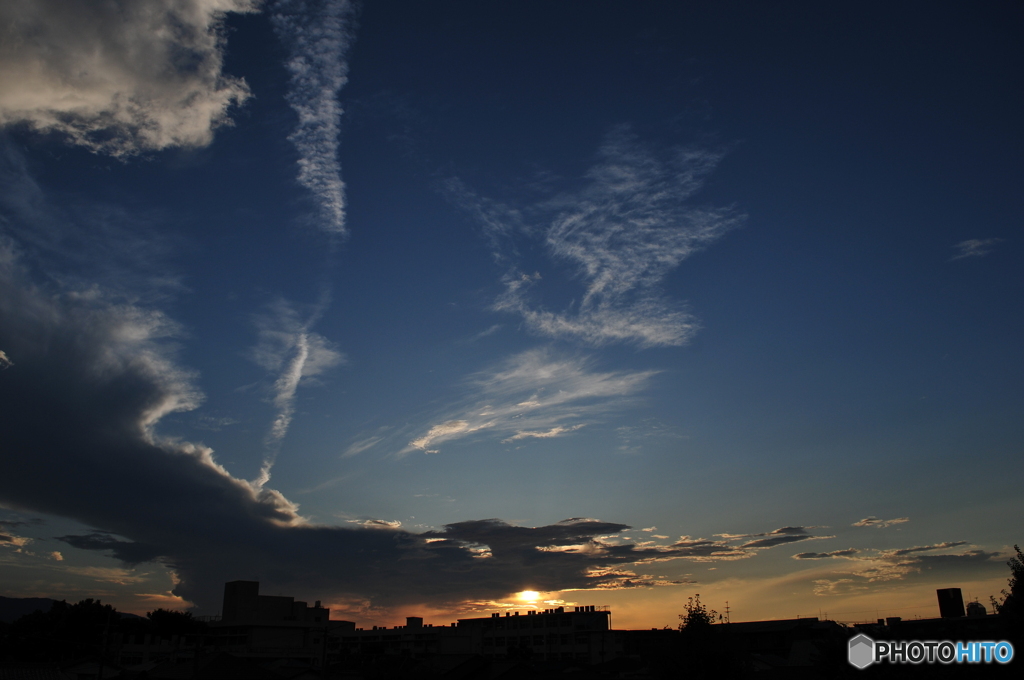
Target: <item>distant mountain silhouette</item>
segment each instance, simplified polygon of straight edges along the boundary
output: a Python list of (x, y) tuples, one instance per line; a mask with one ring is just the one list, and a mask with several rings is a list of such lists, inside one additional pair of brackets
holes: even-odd
[(13, 598), (0, 596), (0, 622), (11, 623), (24, 615), (31, 614), (37, 610), (45, 612), (49, 611), (55, 600), (48, 598)]

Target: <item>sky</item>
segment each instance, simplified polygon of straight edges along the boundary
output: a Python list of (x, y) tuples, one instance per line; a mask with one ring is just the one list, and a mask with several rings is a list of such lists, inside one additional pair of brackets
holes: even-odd
[(1022, 272), (1024, 12), (1017, 3), (545, 2), (282, 0), (9, 0), (0, 5), (0, 576), (5, 597), (97, 598), (138, 614), (160, 607), (219, 614), (224, 581), (260, 580), (262, 593), (323, 601), (336, 619), (391, 626), (414, 614), (441, 624), (485, 612), (580, 604), (610, 606), (615, 628), (673, 627), (691, 595), (735, 621), (816, 616), (845, 621), (938, 616), (935, 588), (956, 587), (985, 604), (1005, 586), (1012, 546), (1024, 540), (1024, 316)]

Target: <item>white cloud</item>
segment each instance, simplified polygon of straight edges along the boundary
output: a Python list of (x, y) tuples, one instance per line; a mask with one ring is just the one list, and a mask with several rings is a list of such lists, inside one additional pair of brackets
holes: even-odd
[(360, 439), (351, 444), (342, 454), (342, 457), (348, 457), (357, 455), (362, 452), (371, 448), (383, 440), (385, 438), (380, 435), (373, 436)]
[(176, 146), (195, 147), (210, 143), (215, 128), (228, 122), (227, 109), (250, 96), (245, 82), (222, 73), (224, 39), (221, 25), (227, 12), (253, 12), (258, 0), (136, 0), (81, 3), (61, 0), (4, 0), (0, 5), (0, 125), (25, 124), (39, 132), (57, 132), (74, 144), (119, 157)]
[(643, 347), (684, 345), (700, 326), (682, 304), (668, 299), (659, 288), (665, 276), (685, 259), (710, 244), (744, 220), (733, 208), (696, 207), (689, 202), (721, 159), (721, 153), (697, 149), (675, 150), (662, 159), (639, 143), (626, 126), (611, 132), (598, 152), (598, 160), (586, 174), (587, 185), (581, 190), (560, 195), (524, 211), (474, 196), (457, 179), (446, 183), (446, 191), (455, 203), (475, 217), (492, 243), (499, 263), (516, 262), (517, 256), (512, 237), (542, 237), (548, 252), (555, 260), (569, 264), (584, 288), (582, 298), (561, 310), (548, 310), (537, 304), (533, 291), (543, 286), (541, 275), (522, 272), (520, 266), (512, 263), (503, 280), (505, 291), (495, 303), (496, 309), (520, 314), (530, 329), (545, 336), (575, 339), (593, 347), (616, 342), (632, 343)]
[(960, 242), (953, 247), (959, 250), (958, 254), (949, 259), (952, 261), (970, 257), (981, 257), (987, 255), (991, 250), (993, 245), (1002, 241), (1000, 238), (989, 238), (987, 239), (971, 239)]
[(502, 324), (493, 324), (488, 328), (473, 336), (467, 342), (474, 342), (480, 340), (484, 338), (492, 335), (498, 331), (502, 328)]
[(854, 592), (867, 590), (868, 586), (864, 583), (848, 578), (842, 578), (838, 579), (818, 579), (814, 581), (813, 594), (820, 596), (830, 596), (847, 595)]
[(518, 440), (528, 438), (551, 438), (560, 436), (574, 431), (584, 427), (583, 423), (572, 426), (557, 426), (545, 431), (521, 431), (506, 439), (502, 440), (502, 443), (507, 443)]
[(290, 74), (290, 88), (286, 99), (299, 118), (298, 125), (289, 138), (299, 151), (299, 183), (311, 192), (320, 210), (320, 226), (325, 232), (341, 235), (345, 233), (345, 195), (338, 155), (340, 118), (343, 112), (336, 96), (347, 81), (348, 66), (345, 56), (353, 39), (350, 28), (355, 5), (347, 0), (277, 0), (273, 7), (273, 22), (278, 33), (291, 52), (285, 66)]
[(454, 438), (492, 426), (489, 422), (471, 426), (467, 420), (453, 420), (432, 426), (426, 434), (410, 442), (408, 447), (420, 449), (427, 453), (439, 453), (437, 449), (426, 448), (435, 442)]
[(591, 370), (584, 360), (569, 358), (558, 358), (544, 350), (532, 350), (512, 357), (497, 368), (474, 375), (467, 383), (469, 394), (463, 406), (450, 412), (409, 443), (402, 453), (418, 450), (434, 454), (439, 444), (486, 430), (511, 441), (528, 437), (547, 438), (566, 435), (578, 429), (612, 408), (621, 406), (648, 383), (655, 371), (599, 373)]

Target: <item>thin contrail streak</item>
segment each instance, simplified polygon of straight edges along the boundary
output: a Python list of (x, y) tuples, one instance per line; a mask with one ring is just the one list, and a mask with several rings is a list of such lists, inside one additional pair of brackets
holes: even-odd
[(319, 206), (321, 230), (340, 237), (346, 235), (345, 216), (345, 187), (338, 158), (340, 120), (343, 110), (338, 100), (338, 93), (347, 81), (348, 66), (345, 55), (353, 39), (350, 27), (355, 7), (349, 0), (278, 0), (274, 6), (272, 18), (276, 31), (290, 51), (286, 67), (290, 74), (290, 85), (286, 99), (299, 118), (298, 126), (289, 137), (299, 152), (298, 182), (310, 191)]
[(302, 332), (297, 335), (295, 353), (285, 370), (274, 384), (275, 393), (274, 404), (277, 408), (277, 414), (265, 441), (268, 451), (264, 458), (258, 478), (253, 484), (261, 488), (270, 480), (270, 472), (274, 464), (282, 442), (293, 418), (295, 396), (309, 353), (309, 341), (307, 332)]

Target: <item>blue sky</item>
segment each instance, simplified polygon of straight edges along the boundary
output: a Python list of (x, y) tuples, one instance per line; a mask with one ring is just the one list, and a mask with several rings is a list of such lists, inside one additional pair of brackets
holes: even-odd
[(1022, 340), (1020, 249), (1022, 167), (1020, 10), (1004, 4), (906, 3), (829, 7), (779, 3), (543, 3), (148, 0), (103, 6), (20, 0), (0, 8), (0, 419), (5, 473), (0, 485), (0, 567), (8, 596), (100, 597), (132, 612), (166, 605), (216, 613), (224, 580), (259, 579), (265, 590), (330, 602), (337, 616), (367, 624), (556, 602), (612, 605), (618, 626), (669, 625), (693, 592), (735, 620), (825, 614), (844, 620), (937, 615), (934, 588), (958, 586), (984, 602), (1005, 585), (1007, 550), (1021, 540)]

